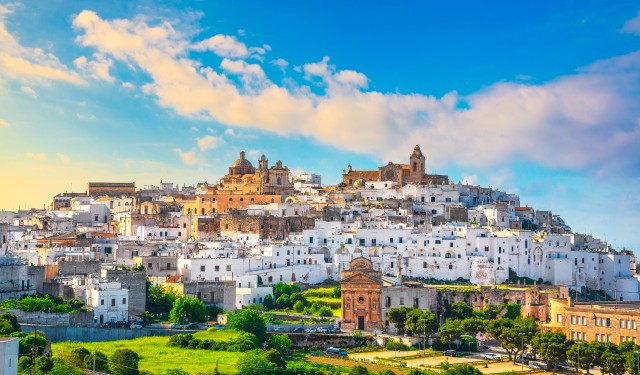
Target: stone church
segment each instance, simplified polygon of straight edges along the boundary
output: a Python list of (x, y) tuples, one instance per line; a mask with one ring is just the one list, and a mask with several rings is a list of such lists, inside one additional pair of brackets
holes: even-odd
[(342, 271), (341, 276), (342, 316), (342, 327), (348, 329), (355, 329), (370, 332), (380, 328), (381, 320), (381, 308), (380, 304), (383, 281), (381, 272), (374, 270), (372, 262), (364, 257), (359, 257), (351, 260), (349, 270)]
[(408, 164), (399, 164), (391, 162), (384, 166), (379, 167), (377, 171), (373, 170), (353, 170), (350, 164), (347, 169), (343, 173), (343, 184), (347, 186), (364, 186), (367, 181), (390, 181), (395, 182), (400, 186), (412, 183), (420, 183), (430, 185), (437, 185), (448, 184), (449, 180), (447, 175), (426, 174), (425, 169), (425, 156), (417, 144), (410, 155)]

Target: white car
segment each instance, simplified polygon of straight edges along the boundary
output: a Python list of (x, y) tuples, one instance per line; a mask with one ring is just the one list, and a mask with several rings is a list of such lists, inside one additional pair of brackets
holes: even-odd
[(491, 353), (485, 353), (483, 357), (488, 360), (501, 360), (501, 356), (497, 354)]
[(317, 330), (318, 333), (328, 333), (328, 329), (324, 327), (318, 327)]

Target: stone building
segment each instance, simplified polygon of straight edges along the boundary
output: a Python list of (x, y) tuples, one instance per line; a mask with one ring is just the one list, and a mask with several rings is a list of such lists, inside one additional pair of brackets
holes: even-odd
[(425, 162), (426, 158), (417, 144), (410, 155), (408, 164), (399, 164), (391, 162), (384, 166), (379, 167), (377, 171), (365, 170), (353, 170), (350, 164), (347, 169), (343, 174), (343, 179), (342, 183), (347, 186), (364, 186), (364, 182), (373, 181), (391, 181), (397, 183), (400, 187), (410, 183), (420, 183), (428, 185), (440, 185), (449, 183), (448, 176), (444, 175), (427, 174), (425, 171)]
[(87, 195), (93, 197), (101, 197), (105, 196), (114, 197), (120, 197), (125, 196), (130, 197), (135, 195), (135, 183), (117, 183), (95, 182), (88, 182), (88, 188)]
[(568, 339), (575, 340), (609, 342), (617, 344), (628, 341), (636, 343), (640, 338), (640, 301), (586, 302), (575, 302), (569, 298), (553, 299), (550, 305), (550, 319), (541, 327), (545, 331), (556, 331), (565, 333)]
[(247, 234), (258, 234), (260, 239), (285, 240), (291, 233), (299, 233), (305, 230), (314, 228), (315, 222), (315, 217), (293, 216), (284, 217), (247, 215), (240, 211), (227, 213), (211, 217), (197, 219), (196, 232), (194, 236), (199, 241), (211, 240), (220, 237), (223, 232), (237, 232)]
[(102, 269), (101, 274), (102, 278), (110, 282), (116, 281), (121, 283), (122, 288), (129, 290), (128, 315), (133, 316), (142, 317), (146, 307), (146, 271), (119, 270), (115, 269)]
[(342, 327), (349, 329), (358, 329), (364, 331), (371, 332), (380, 327), (381, 319), (381, 308), (380, 304), (382, 284), (383, 284), (381, 272), (374, 270), (372, 262), (364, 257), (354, 258), (350, 263), (349, 270), (342, 271), (341, 276), (342, 314)]
[(163, 284), (177, 291), (180, 295), (188, 297), (194, 297), (200, 299), (206, 305), (216, 305), (222, 308), (226, 311), (235, 311), (236, 288), (236, 284), (234, 280), (227, 280), (225, 281), (193, 281), (181, 283), (172, 283), (170, 282)]

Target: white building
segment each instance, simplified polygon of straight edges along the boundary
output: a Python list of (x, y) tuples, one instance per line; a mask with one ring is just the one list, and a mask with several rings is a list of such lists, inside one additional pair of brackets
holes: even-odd
[(0, 374), (5, 375), (17, 375), (18, 371), (19, 341), (19, 338), (5, 337), (0, 337)]
[(91, 307), (94, 314), (94, 322), (101, 324), (120, 322), (129, 322), (128, 312), (129, 308), (129, 290), (122, 287), (120, 282), (116, 281), (110, 282), (103, 281), (97, 278), (90, 278), (87, 287), (87, 296), (86, 305)]

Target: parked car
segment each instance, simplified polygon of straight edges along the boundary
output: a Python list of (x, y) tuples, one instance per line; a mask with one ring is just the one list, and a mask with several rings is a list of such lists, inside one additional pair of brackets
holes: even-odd
[(282, 332), (285, 330), (281, 327), (275, 327), (274, 329), (273, 327), (273, 332)]
[(307, 333), (310, 333), (317, 332), (315, 328), (307, 328), (309, 329), (305, 329), (306, 334)]
[(318, 333), (328, 333), (328, 329), (324, 327), (318, 327), (317, 330)]
[(529, 360), (536, 359), (536, 357), (535, 353), (531, 352), (525, 352), (524, 354), (524, 358), (529, 359)]
[(183, 328), (180, 324), (174, 323), (173, 322), (170, 326), (171, 329), (181, 329)]
[(143, 328), (143, 324), (140, 322), (135, 322), (130, 325), (131, 330), (132, 329), (139, 329)]
[(526, 358), (520, 357), (522, 356), (518, 356), (515, 358), (515, 362), (518, 363), (528, 364), (529, 362), (530, 361)]
[(457, 353), (455, 350), (446, 350), (442, 353), (446, 356), (448, 356), (455, 357)]
[(199, 329), (199, 324), (197, 323), (190, 323), (186, 325), (183, 327), (186, 329), (192, 330)]
[(528, 365), (529, 368), (532, 369), (539, 370), (546, 369), (546, 365), (543, 364), (538, 362), (530, 362)]
[(483, 357), (488, 360), (501, 360), (501, 356), (497, 354), (493, 353), (485, 353)]
[(297, 327), (293, 329), (294, 334), (295, 333), (304, 332), (304, 328), (302, 327)]
[(218, 330), (225, 329), (226, 327), (225, 325), (217, 324), (215, 324), (214, 327)]

